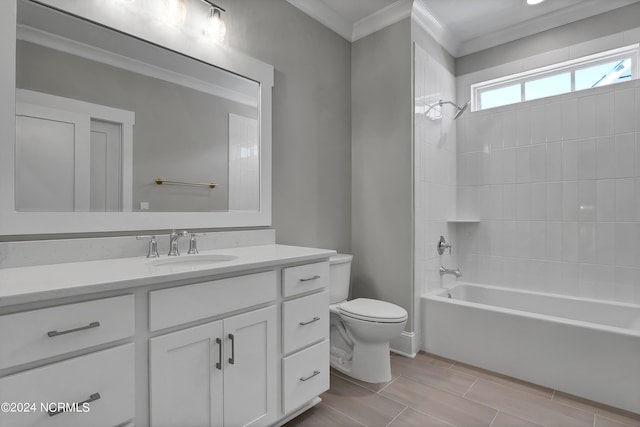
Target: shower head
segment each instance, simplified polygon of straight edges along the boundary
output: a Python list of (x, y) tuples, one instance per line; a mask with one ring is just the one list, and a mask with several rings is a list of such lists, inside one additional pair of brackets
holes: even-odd
[(455, 120), (459, 118), (466, 110), (470, 104), (470, 100), (466, 102), (463, 106), (459, 106), (455, 103), (450, 101), (439, 100), (439, 105), (441, 106), (444, 104), (450, 104), (456, 107), (457, 110), (453, 118)]

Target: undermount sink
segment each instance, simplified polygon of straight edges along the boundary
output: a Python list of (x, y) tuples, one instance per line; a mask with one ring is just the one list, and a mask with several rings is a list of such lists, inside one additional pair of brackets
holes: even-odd
[(207, 255), (203, 254), (201, 255), (184, 255), (175, 257), (158, 259), (150, 261), (149, 264), (154, 267), (185, 267), (190, 268), (201, 267), (216, 263), (231, 261), (237, 259), (238, 256), (218, 254), (209, 254)]

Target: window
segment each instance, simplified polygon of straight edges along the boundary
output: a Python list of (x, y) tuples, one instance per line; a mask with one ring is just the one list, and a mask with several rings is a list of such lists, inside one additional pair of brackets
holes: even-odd
[(608, 85), (637, 78), (639, 44), (625, 47), (513, 75), (471, 85), (472, 106), (474, 111), (497, 107), (590, 88)]

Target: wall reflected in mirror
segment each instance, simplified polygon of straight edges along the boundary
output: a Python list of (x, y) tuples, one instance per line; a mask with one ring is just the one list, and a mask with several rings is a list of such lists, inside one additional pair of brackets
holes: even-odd
[[(60, 212), (71, 211), (137, 211), (170, 212), (259, 211), (260, 205), (259, 84), (199, 61), (91, 23), (30, 3), (19, 2), (16, 50), (16, 210)], [(187, 183), (182, 185), (169, 185), (166, 180)], [(158, 177), (166, 182), (161, 185), (155, 184)], [(190, 185), (214, 183), (215, 189), (208, 185)]]

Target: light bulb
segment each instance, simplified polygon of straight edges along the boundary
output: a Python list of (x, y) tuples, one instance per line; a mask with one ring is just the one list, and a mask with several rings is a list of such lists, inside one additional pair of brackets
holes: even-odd
[(208, 23), (207, 28), (203, 31), (206, 35), (219, 42), (223, 41), (226, 34), (226, 26), (221, 16), (221, 11), (216, 8), (210, 8), (210, 14), (208, 18)]
[(177, 26), (181, 26), (185, 23), (186, 15), (186, 7), (185, 0), (163, 0), (163, 17), (164, 21), (168, 24)]
[(526, 0), (526, 3), (529, 5), (535, 5), (543, 2), (545, 0)]

